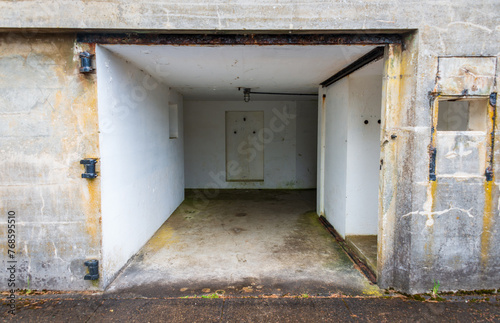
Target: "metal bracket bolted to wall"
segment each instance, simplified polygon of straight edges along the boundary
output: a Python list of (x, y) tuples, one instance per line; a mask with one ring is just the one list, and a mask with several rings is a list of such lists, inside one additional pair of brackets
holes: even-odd
[(97, 159), (95, 158), (86, 158), (82, 160), (79, 163), (85, 166), (85, 173), (80, 174), (83, 179), (84, 178), (92, 179), (97, 177), (96, 168)]
[(487, 181), (493, 181), (494, 177), (494, 163), (495, 141), (496, 115), (497, 115), (496, 109), (497, 101), (497, 94), (498, 93), (494, 92), (490, 94), (489, 101), (489, 105), (491, 121), (490, 138), (490, 145), (489, 162), (488, 160), (489, 165), (485, 171), (485, 176)]
[(84, 262), (84, 265), (88, 267), (88, 269), (89, 273), (84, 276), (84, 280), (97, 280), (99, 279), (98, 264), (98, 260), (88, 260)]
[(430, 156), (429, 175), (429, 180), (432, 181), (436, 181), (437, 177), (436, 176), (436, 157), (437, 153), (436, 148), (431, 148), (430, 151)]
[(93, 67), (92, 60), (93, 56), (94, 58), (94, 54), (91, 54), (85, 51), (86, 52), (82, 52), (79, 54), (80, 60), (80, 72), (83, 73), (90, 73), (94, 71), (96, 69)]
[(485, 171), (486, 182), (487, 181), (492, 181), (493, 179), (493, 171), (492, 167), (487, 167)]

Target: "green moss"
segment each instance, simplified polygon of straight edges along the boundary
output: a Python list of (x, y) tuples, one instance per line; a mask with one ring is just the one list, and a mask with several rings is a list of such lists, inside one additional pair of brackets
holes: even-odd
[(490, 289), (485, 289), (481, 290), (476, 290), (475, 292), (478, 294), (495, 294), (496, 292), (496, 290)]
[(497, 292), (497, 290), (491, 289), (485, 289), (483, 290), (476, 290), (470, 291), (460, 290), (455, 293), (455, 295), (459, 296), (472, 295), (481, 295), (488, 294), (486, 295), (496, 294)]
[(323, 228), (323, 226), (319, 220), (319, 218), (316, 212), (317, 211), (309, 211), (307, 212), (302, 214), (299, 218), (299, 222), (303, 223), (304, 225), (311, 226), (319, 227)]
[(201, 298), (205, 298), (214, 299), (220, 298), (220, 297), (217, 293), (213, 293), (213, 294), (206, 295), (202, 295)]
[(422, 296), (419, 294), (415, 294), (417, 295), (413, 295), (412, 298), (417, 301), (426, 301), (426, 299)]

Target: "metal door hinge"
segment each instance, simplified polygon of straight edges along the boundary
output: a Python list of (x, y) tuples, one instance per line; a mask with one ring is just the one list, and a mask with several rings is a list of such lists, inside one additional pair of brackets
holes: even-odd
[(98, 264), (98, 260), (88, 260), (84, 262), (84, 265), (88, 267), (88, 269), (89, 273), (84, 276), (84, 280), (97, 280), (99, 279)]
[(85, 51), (86, 52), (82, 52), (79, 54), (80, 60), (80, 72), (83, 73), (90, 73), (94, 71), (96, 69), (94, 68), (92, 60), (95, 55), (93, 54), (91, 54)]
[(81, 159), (80, 164), (84, 165), (85, 169), (85, 173), (82, 173), (81, 176), (83, 178), (87, 178), (92, 179), (97, 177), (96, 168), (97, 159), (95, 158), (86, 158), (82, 160)]

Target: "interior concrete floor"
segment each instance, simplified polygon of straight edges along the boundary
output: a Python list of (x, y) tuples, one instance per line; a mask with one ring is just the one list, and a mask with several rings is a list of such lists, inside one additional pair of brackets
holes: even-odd
[(134, 257), (106, 291), (125, 297), (136, 296), (179, 297), (216, 293), (227, 295), (235, 294), (254, 295), (330, 295), (334, 294), (355, 295), (376, 295), (380, 293), (376, 285), (371, 285), (365, 277), (356, 269), (351, 261), (331, 235), (320, 223), (315, 212), (315, 190), (222, 190), (209, 192), (213, 197), (203, 202), (198, 192), (187, 190), (185, 200), (142, 249)]
[(352, 235), (346, 237), (346, 241), (349, 246), (366, 264), (376, 275), (377, 271), (377, 235)]

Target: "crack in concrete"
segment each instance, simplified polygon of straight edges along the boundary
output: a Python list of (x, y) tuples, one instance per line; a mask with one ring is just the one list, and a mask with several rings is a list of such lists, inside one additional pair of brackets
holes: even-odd
[(222, 300), (221, 312), (220, 316), (219, 321), (222, 321), (224, 313), (224, 310), (225, 300), (223, 297)]
[(101, 302), (96, 308), (93, 312), (85, 322), (86, 323), (88, 323), (95, 315), (95, 314), (100, 307), (102, 307), (102, 306), (106, 300), (102, 298), (101, 297)]

